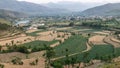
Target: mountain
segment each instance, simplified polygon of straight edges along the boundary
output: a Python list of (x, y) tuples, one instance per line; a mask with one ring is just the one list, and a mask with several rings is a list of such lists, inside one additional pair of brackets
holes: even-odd
[(86, 11), (81, 12), (82, 15), (95, 16), (119, 16), (120, 14), (120, 3), (109, 3), (101, 6), (99, 6), (85, 10)]
[(76, 12), (85, 10), (89, 8), (97, 6), (103, 4), (101, 3), (85, 3), (77, 2), (65, 1), (61, 1), (56, 3), (49, 2), (51, 3), (44, 4), (42, 5), (52, 8), (57, 8), (66, 9), (70, 11)]
[(29, 16), (27, 14), (18, 12), (8, 10), (2, 9), (0, 9), (0, 18), (8, 18), (6, 17), (12, 18), (16, 18), (25, 17)]
[(47, 15), (52, 14), (50, 15), (54, 14), (67, 13), (67, 11), (62, 9), (54, 8), (50, 8), (43, 6), (39, 4), (32, 3), (23, 1), (9, 0), (0, 0), (0, 9), (4, 9), (9, 10), (20, 12), (31, 14), (36, 15)]

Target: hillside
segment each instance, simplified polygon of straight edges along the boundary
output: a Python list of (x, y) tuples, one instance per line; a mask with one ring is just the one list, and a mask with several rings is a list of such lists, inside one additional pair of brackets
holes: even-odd
[(0, 37), (3, 36), (9, 36), (9, 34), (15, 33), (20, 31), (16, 29), (18, 28), (16, 28), (11, 26), (14, 20), (18, 18), (19, 18), (23, 17), (21, 18), (26, 17), (28, 16), (26, 14), (13, 11), (6, 10), (0, 9)]
[[(61, 14), (59, 13), (65, 13), (68, 11), (66, 10), (54, 8), (50, 8), (43, 6), (39, 4), (36, 4), (28, 2), (23, 1), (11, 0), (0, 0), (0, 9), (5, 9), (14, 11), (26, 13), (34, 15), (39, 15), (37, 14), (42, 15), (48, 15), (51, 14), (49, 15), (55, 14), (59, 14), (57, 13)], [(7, 2), (7, 6), (6, 4)]]
[(26, 17), (29, 15), (22, 13), (8, 10), (0, 9), (0, 23), (11, 24), (12, 21), (18, 18), (19, 18), (23, 17), (21, 18)]
[(0, 18), (6, 18), (4, 19), (9, 18), (16, 18), (27, 17), (28, 15), (24, 13), (17, 12), (8, 10), (2, 9), (0, 9)]
[(88, 15), (93, 16), (98, 16), (96, 15), (101, 16), (116, 16), (120, 15), (120, 6), (119, 8), (120, 4), (120, 3), (110, 3), (108, 4), (104, 4), (106, 5), (99, 6), (92, 8), (86, 10), (81, 13), (83, 15), (87, 15), (90, 16)]

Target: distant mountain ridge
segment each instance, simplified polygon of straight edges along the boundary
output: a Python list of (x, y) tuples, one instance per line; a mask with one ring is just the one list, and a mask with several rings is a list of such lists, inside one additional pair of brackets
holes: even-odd
[(46, 4), (42, 4), (48, 7), (54, 8), (58, 8), (65, 9), (75, 12), (74, 11), (76, 12), (85, 10), (89, 8), (94, 7), (102, 4), (100, 3), (85, 3), (77, 2), (65, 1), (61, 1), (57, 3), (53, 3), (51, 2)]
[(0, 9), (4, 9), (9, 10), (20, 12), (31, 14), (36, 15), (34, 14), (39, 15), (45, 15), (49, 14), (47, 15), (52, 14), (50, 15), (54, 14), (65, 13), (67, 13), (67, 10), (60, 9), (54, 8), (49, 8), (41, 5), (28, 2), (23, 1), (11, 0), (0, 0)]
[(97, 6), (93, 8), (88, 9), (80, 13), (83, 15), (94, 16), (120, 16), (120, 3), (109, 3), (101, 6)]

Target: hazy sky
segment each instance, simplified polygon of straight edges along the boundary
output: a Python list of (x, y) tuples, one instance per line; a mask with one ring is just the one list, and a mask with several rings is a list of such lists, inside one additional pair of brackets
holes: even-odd
[(98, 2), (109, 3), (120, 2), (120, 0), (17, 0), (20, 1), (26, 1), (36, 3), (42, 3), (55, 2), (64, 1), (68, 1), (81, 2)]

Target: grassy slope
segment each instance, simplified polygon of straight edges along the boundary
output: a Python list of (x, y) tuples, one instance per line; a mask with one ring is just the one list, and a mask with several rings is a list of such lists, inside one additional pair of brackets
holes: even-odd
[(82, 51), (86, 49), (86, 44), (87, 38), (83, 37), (79, 35), (74, 35), (76, 36), (73, 36), (66, 40), (65, 42), (54, 48), (56, 53), (57, 58), (58, 56), (62, 56), (66, 54), (65, 53), (66, 47), (68, 49), (69, 53), (70, 54), (77, 53)]

